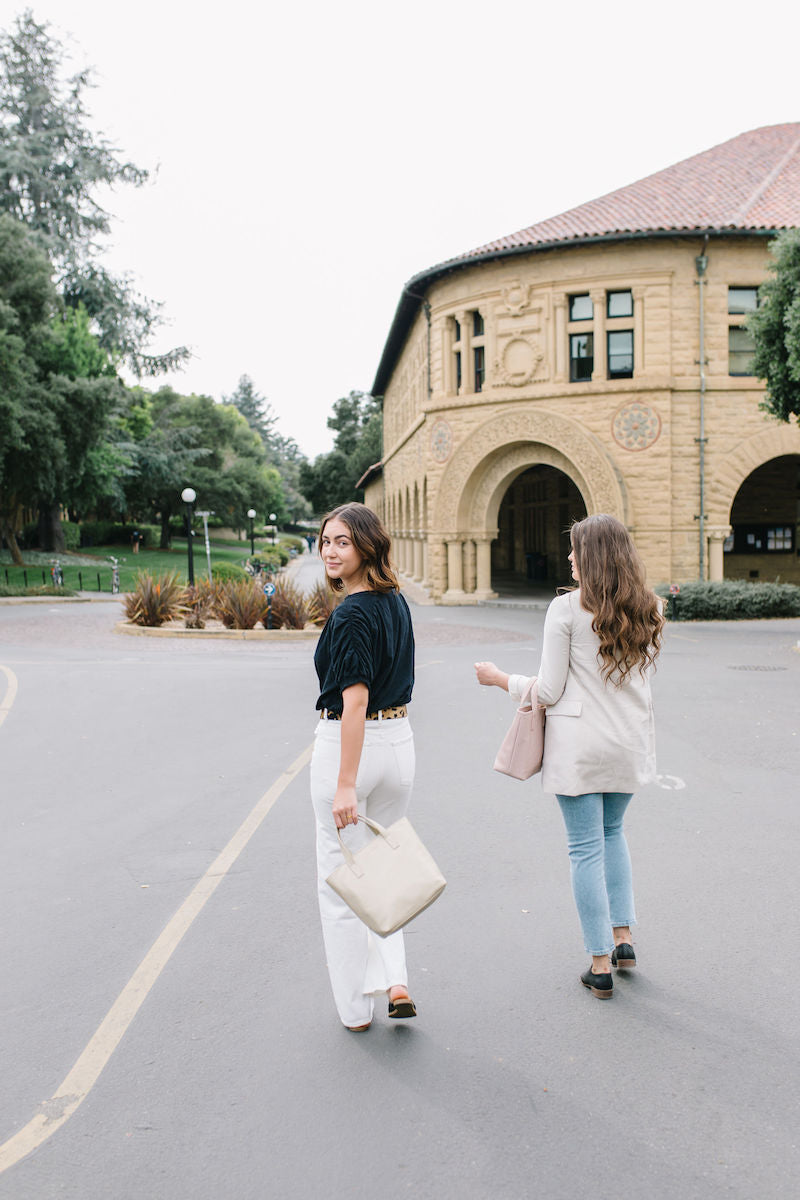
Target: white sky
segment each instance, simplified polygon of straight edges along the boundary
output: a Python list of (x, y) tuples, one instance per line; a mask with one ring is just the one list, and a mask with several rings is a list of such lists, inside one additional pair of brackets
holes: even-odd
[[(117, 217), (107, 260), (115, 270), (131, 270), (141, 291), (164, 304), (170, 323), (155, 349), (188, 343), (196, 356), (186, 370), (165, 380), (178, 389), (223, 397), (246, 372), (278, 412), (280, 428), (311, 457), (331, 447), (326, 418), (339, 395), (370, 388), (403, 284), (412, 275), (444, 259), (577, 205), (757, 126), (800, 120), (797, 62), (799, 11), (782, 0), (652, 3), (514, 0), (336, 1), (208, 0), (31, 0), (34, 16), (73, 38), (74, 66), (94, 66), (97, 85), (89, 100), (95, 122), (136, 165), (158, 170), (150, 184), (113, 193), (106, 204)], [(0, 0), (0, 24), (5, 30), (26, 5)]]

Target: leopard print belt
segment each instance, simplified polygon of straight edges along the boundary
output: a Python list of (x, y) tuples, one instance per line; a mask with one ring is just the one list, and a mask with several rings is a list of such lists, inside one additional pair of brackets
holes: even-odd
[[(407, 716), (407, 705), (399, 705), (386, 708), (366, 715), (366, 721), (376, 721), (380, 719), (385, 720), (403, 718)], [(342, 721), (342, 713), (335, 713), (329, 710), (322, 710), (320, 714), (320, 720)]]

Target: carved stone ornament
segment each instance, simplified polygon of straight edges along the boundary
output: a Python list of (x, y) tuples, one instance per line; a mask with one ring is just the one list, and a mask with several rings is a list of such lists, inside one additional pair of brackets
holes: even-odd
[(630, 524), (633, 520), (622, 481), (600, 440), (575, 421), (538, 408), (534, 411), (518, 411), (488, 420), (459, 445), (445, 469), (433, 501), (433, 519), (431, 527), (434, 532), (467, 528), (478, 531), (496, 526), (496, 511), (484, 508), (505, 473), (516, 470), (525, 462), (529, 465), (546, 462), (563, 470), (575, 481), (584, 498), (588, 511), (611, 513)]
[(507, 385), (517, 387), (526, 385), (532, 380), (545, 356), (540, 342), (526, 337), (516, 337), (507, 342), (495, 364), (498, 382)]
[(512, 316), (519, 316), (529, 304), (530, 286), (518, 280), (514, 280), (502, 288), (502, 298), (504, 306)]
[(655, 443), (661, 433), (661, 418), (657, 411), (649, 405), (639, 402), (634, 402), (625, 405), (617, 411), (612, 420), (612, 434), (617, 444), (630, 451), (639, 451), (647, 449)]
[(430, 440), (431, 453), (435, 461), (439, 463), (445, 463), (452, 452), (453, 442), (453, 436), (450, 424), (444, 419), (438, 419), (432, 426)]

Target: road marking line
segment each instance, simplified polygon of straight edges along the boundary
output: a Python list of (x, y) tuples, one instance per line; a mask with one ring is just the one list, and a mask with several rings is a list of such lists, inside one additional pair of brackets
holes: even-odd
[(17, 677), (10, 668), (0, 665), (0, 670), (6, 677), (8, 685), (2, 703), (0, 703), (0, 725), (1, 727), (12, 706), (17, 695), (18, 685)]
[(0, 1174), (35, 1150), (69, 1119), (86, 1098), (185, 934), (256, 832), (279, 797), (310, 760), (313, 747), (312, 742), (263, 795), (168, 923), (137, 968), (74, 1065), (53, 1096), (41, 1103), (39, 1112), (19, 1131), (0, 1146)]

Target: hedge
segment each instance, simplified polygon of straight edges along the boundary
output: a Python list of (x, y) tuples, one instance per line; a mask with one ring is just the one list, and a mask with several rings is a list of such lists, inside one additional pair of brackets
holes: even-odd
[(86, 547), (112, 545), (125, 545), (130, 547), (132, 535), (136, 530), (140, 535), (142, 548), (157, 548), (160, 543), (161, 530), (159, 525), (131, 523), (116, 523), (109, 520), (96, 520), (80, 524), (80, 545)]
[[(666, 617), (680, 621), (756, 619), (800, 616), (800, 587), (790, 584), (732, 581), (686, 583), (682, 585), (675, 606), (667, 602)], [(655, 589), (659, 595), (669, 598), (669, 588), (664, 585)]]

